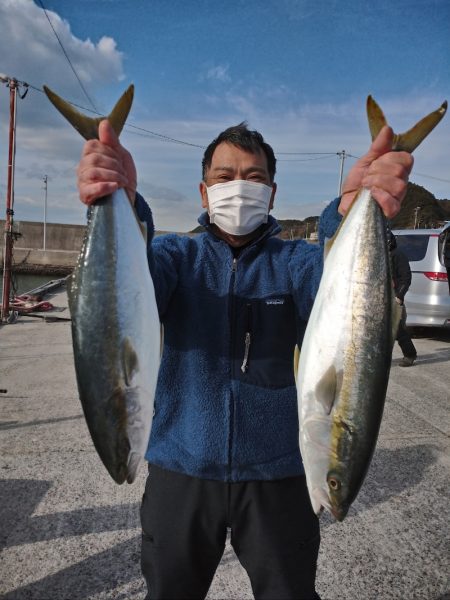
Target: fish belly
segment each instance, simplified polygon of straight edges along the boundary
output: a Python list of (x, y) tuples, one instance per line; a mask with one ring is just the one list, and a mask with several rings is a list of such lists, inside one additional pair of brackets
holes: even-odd
[(117, 483), (134, 481), (139, 464), (146, 451), (152, 422), (154, 397), (160, 357), (160, 327), (153, 285), (148, 268), (145, 243), (126, 194), (120, 190), (93, 207), (87, 235), (69, 291), (75, 366), (80, 397), (89, 430), (97, 451), (109, 473)]
[[(349, 215), (343, 222), (325, 262), (324, 272), (308, 324), (301, 351), (297, 379), (300, 429), (299, 434), (300, 447), (313, 509), (318, 513), (325, 508), (342, 518), (360, 487), (370, 462), (379, 429), (389, 373), (392, 344), (392, 289), (389, 270), (389, 260), (385, 244), (385, 227), (384, 218), (367, 190), (362, 190)], [(340, 486), (338, 500), (331, 486), (336, 472)]]

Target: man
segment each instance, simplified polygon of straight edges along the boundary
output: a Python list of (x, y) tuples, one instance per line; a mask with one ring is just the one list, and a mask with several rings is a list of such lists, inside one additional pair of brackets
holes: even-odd
[(440, 252), (440, 261), (446, 269), (447, 273), (447, 280), (449, 288), (449, 295), (450, 293), (450, 225), (446, 225), (446, 226), (440, 234), (439, 236)]
[[(274, 205), (276, 161), (272, 149), (258, 133), (241, 124), (220, 134), (205, 151), (200, 195), (206, 212), (198, 219), (207, 231), (194, 238), (171, 235), (158, 237), (149, 244), (148, 255), (161, 320), (164, 325), (164, 347), (155, 402), (155, 413), (147, 456), (150, 470), (141, 509), (142, 535), (142, 570), (148, 586), (148, 599), (205, 598), (224, 549), (227, 529), (231, 529), (231, 544), (250, 578), (256, 599), (318, 598), (314, 587), (320, 528), (309, 501), (298, 444), (298, 418), (292, 354), (296, 342), (300, 346), (323, 268), (321, 250), (300, 240), (284, 242), (274, 236), (281, 229), (268, 213)], [(334, 233), (360, 185), (369, 187), (388, 218), (398, 213), (413, 160), (409, 154), (390, 152), (393, 131), (385, 126), (365, 156), (353, 167), (345, 182), (343, 195), (324, 210), (319, 228), (321, 239)], [(153, 230), (150, 208), (136, 191), (136, 171), (130, 154), (121, 146), (107, 121), (100, 124), (98, 140), (86, 142), (78, 171), (80, 198), (87, 204), (124, 186), (140, 217)]]
[(396, 339), (403, 353), (403, 358), (399, 364), (403, 367), (409, 367), (413, 365), (417, 357), (417, 352), (406, 326), (406, 321), (407, 315), (404, 303), (404, 298), (411, 284), (411, 271), (408, 259), (405, 254), (398, 249), (395, 236), (388, 228), (387, 237), (390, 254), (393, 283), (397, 303), (402, 307), (402, 314), (397, 333)]

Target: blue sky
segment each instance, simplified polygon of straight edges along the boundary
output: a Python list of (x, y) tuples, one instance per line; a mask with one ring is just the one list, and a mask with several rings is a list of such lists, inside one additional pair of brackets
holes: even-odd
[[(188, 143), (179, 145), (128, 127), (121, 139), (134, 155), (138, 167), (139, 187), (153, 208), (157, 229), (186, 231), (195, 227), (200, 208), (198, 188), (202, 150), (223, 128), (244, 120), (261, 132), (276, 152), (278, 192), (273, 216), (281, 218), (302, 218), (318, 214), (337, 193), (341, 150), (359, 157), (369, 145), (364, 103), (369, 92), (378, 100), (394, 130), (401, 132), (450, 97), (450, 5), (447, 0), (356, 2), (297, 0), (76, 0), (42, 0), (48, 15), (89, 97), (85, 95), (64, 55), (38, 0), (0, 0), (0, 71), (39, 88), (45, 83), (69, 100), (106, 113), (131, 81), (137, 88), (129, 124)], [(48, 221), (82, 223), (86, 212), (77, 200), (74, 173), (83, 142), (39, 92), (32, 88), (26, 98), (18, 101), (17, 158), (15, 209), (16, 220), (43, 220), (43, 175), (48, 174)], [(411, 180), (429, 189), (438, 198), (450, 198), (449, 142), (450, 124), (449, 115), (415, 153), (415, 167)], [(0, 86), (0, 202), (4, 202), (6, 183), (6, 155), (9, 99), (7, 87)], [(348, 171), (355, 158), (346, 158), (344, 169)]]

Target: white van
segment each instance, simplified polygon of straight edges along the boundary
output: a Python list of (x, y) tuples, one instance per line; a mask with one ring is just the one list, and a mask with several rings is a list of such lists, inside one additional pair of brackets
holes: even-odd
[(393, 230), (396, 237), (397, 246), (408, 258), (412, 274), (412, 280), (410, 288), (405, 297), (405, 304), (407, 312), (407, 326), (450, 327), (450, 292), (447, 269), (445, 264), (449, 265), (450, 253), (450, 222), (443, 227), (439, 229)]

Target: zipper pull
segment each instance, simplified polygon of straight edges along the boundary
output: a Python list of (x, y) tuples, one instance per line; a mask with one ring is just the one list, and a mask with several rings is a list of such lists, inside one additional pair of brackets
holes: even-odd
[(249, 352), (251, 341), (251, 336), (250, 332), (246, 332), (245, 337), (245, 350), (243, 362), (241, 366), (241, 370), (244, 374), (247, 372), (248, 368), (248, 364)]
[(249, 353), (251, 341), (252, 321), (252, 307), (251, 303), (247, 303), (246, 307), (247, 315), (247, 331), (245, 335), (245, 349), (243, 362), (241, 366), (241, 370), (244, 374), (248, 371), (249, 365)]
[(232, 272), (236, 272), (237, 268), (237, 259), (235, 256), (233, 259), (232, 268)]

